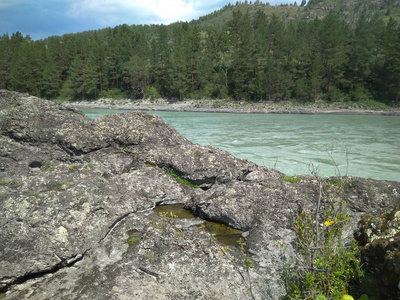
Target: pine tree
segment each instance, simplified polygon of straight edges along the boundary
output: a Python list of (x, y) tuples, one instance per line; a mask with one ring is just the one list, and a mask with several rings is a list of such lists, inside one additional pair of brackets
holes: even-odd
[(388, 75), (388, 96), (392, 99), (392, 103), (397, 107), (399, 103), (400, 93), (400, 28), (398, 23), (391, 17), (387, 26), (384, 45), (384, 51), (386, 62), (386, 67)]
[(10, 68), (11, 70), (12, 56), (11, 43), (8, 34), (6, 34), (0, 37), (0, 89), (7, 89), (11, 87)]
[(252, 79), (254, 74), (252, 74), (251, 64), (253, 53), (252, 42), (253, 44), (253, 35), (252, 24), (249, 13), (247, 12), (243, 14), (241, 11), (234, 11), (230, 25), (231, 39), (233, 43), (233, 53), (232, 57), (233, 61), (232, 86), (230, 87), (235, 98), (240, 99), (247, 99), (251, 98), (247, 86)]
[(150, 66), (149, 61), (138, 56), (132, 56), (128, 62), (124, 64), (125, 75), (124, 79), (129, 85), (132, 91), (132, 95), (135, 97), (139, 96), (146, 99), (146, 89), (149, 84), (150, 78)]
[(341, 18), (340, 15), (335, 12), (331, 12), (321, 21), (320, 36), (320, 49), (322, 58), (325, 68), (325, 91), (330, 94), (329, 98), (336, 101), (338, 96), (336, 93), (342, 83), (344, 72), (344, 68), (346, 61), (346, 48), (347, 34), (349, 30)]
[(173, 97), (178, 97), (181, 101), (190, 89), (189, 64), (189, 59), (190, 55), (187, 50), (186, 45), (186, 37), (188, 33), (189, 28), (187, 23), (184, 23), (174, 28), (173, 35), (173, 43), (171, 46), (171, 61), (170, 68), (168, 69), (170, 81), (169, 84), (169, 91)]
[(98, 93), (98, 76), (93, 60), (89, 54), (86, 56), (77, 55), (72, 63), (69, 73), (69, 77), (66, 83), (66, 87), (69, 91), (66, 93), (75, 98), (79, 97), (82, 99), (92, 99), (97, 97)]
[(159, 93), (163, 96), (167, 96), (169, 89), (169, 74), (168, 70), (170, 67), (170, 55), (169, 38), (169, 34), (166, 26), (162, 25), (157, 27), (156, 36), (152, 39), (151, 44), (151, 48), (150, 61), (152, 69), (151, 72), (153, 78), (154, 84)]
[(48, 52), (44, 61), (42, 82), (40, 83), (41, 89), (41, 96), (47, 98), (54, 98), (58, 96), (62, 87), (62, 83), (60, 71), (56, 66), (53, 60), (50, 58)]

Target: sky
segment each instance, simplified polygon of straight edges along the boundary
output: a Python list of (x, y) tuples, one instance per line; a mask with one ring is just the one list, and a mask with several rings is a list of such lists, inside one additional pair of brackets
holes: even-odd
[[(34, 40), (43, 39), (52, 35), (59, 35), (116, 26), (122, 24), (168, 24), (179, 21), (191, 21), (221, 8), (229, 3), (235, 4), (237, 1), (221, 0), (0, 0), (0, 35), (13, 33), (18, 31), (25, 35), (29, 35)], [(268, 2), (272, 5), (294, 3), (294, 0), (262, 0), (263, 4)]]

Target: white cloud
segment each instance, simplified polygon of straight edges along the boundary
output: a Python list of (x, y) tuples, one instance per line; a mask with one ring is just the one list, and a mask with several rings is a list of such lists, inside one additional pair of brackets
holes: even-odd
[[(95, 18), (105, 24), (116, 23), (144, 23), (141, 21), (146, 20), (146, 23), (161, 23), (168, 24), (180, 20), (192, 20), (195, 16), (194, 5), (196, 1), (192, 0), (144, 0), (75, 0), (71, 2), (68, 14), (75, 18)], [(134, 22), (134, 20), (139, 20), (139, 22)]]
[[(237, 0), (0, 0), (0, 34), (9, 33), (19, 31), (25, 34), (29, 34), (35, 39), (43, 38), (49, 35), (59, 35), (64, 33), (77, 32), (115, 26), (122, 24), (168, 24), (178, 21), (191, 21), (221, 8), (230, 2), (234, 4)], [(268, 0), (272, 4), (294, 2), (294, 0)], [(297, 0), (298, 4), (302, 0)]]
[(169, 23), (180, 20), (190, 20), (194, 13), (193, 3), (194, 1), (187, 2), (180, 0), (170, 0), (166, 1), (158, 0), (137, 0), (136, 3), (140, 9), (151, 12), (156, 15), (165, 23)]
[[(128, 24), (168, 24), (178, 21), (189, 21), (211, 12), (222, 7), (230, 2), (234, 4), (237, 0), (142, 0), (68, 0), (69, 9), (67, 11), (68, 15), (79, 22), (83, 20), (90, 21), (102, 26), (113, 26), (125, 23)], [(277, 2), (291, 2), (288, 0), (270, 0), (271, 5)], [(55, 1), (67, 1), (65, 0), (52, 0)], [(13, 1), (11, 0), (0, 0), (1, 1)], [(22, 0), (13, 0), (17, 2)]]

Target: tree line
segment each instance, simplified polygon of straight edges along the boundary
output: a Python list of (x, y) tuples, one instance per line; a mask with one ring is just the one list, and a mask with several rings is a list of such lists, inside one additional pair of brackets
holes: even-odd
[(101, 97), (164, 98), (226, 98), (251, 101), (272, 100), (314, 101), (321, 99), (332, 101), (359, 101), (372, 99), (389, 104), (398, 104), (400, 92), (400, 26), (392, 17), (386, 23), (381, 15), (366, 10), (349, 23), (342, 12), (333, 9), (323, 18), (285, 18), (277, 14), (268, 15), (262, 10), (251, 12), (231, 6), (231, 19), (221, 25), (200, 26), (197, 22), (181, 22), (168, 25), (121, 25), (117, 27), (60, 36), (52, 36), (38, 42), (18, 32), (0, 36), (0, 88), (25, 92), (45, 98), (94, 99)]

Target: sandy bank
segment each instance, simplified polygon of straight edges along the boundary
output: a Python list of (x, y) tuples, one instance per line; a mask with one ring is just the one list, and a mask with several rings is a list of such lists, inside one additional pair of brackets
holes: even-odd
[(354, 115), (383, 115), (400, 116), (400, 109), (376, 110), (345, 107), (345, 103), (342, 107), (325, 107), (322, 105), (294, 106), (293, 103), (283, 103), (265, 102), (255, 103), (212, 100), (189, 100), (174, 102), (170, 102), (160, 99), (154, 101), (146, 100), (134, 100), (124, 99), (120, 100), (106, 99), (101, 99), (94, 101), (90, 101), (70, 102), (66, 105), (81, 108), (94, 108), (121, 109), (143, 111), (176, 111), (199, 112), (228, 113), (249, 113), (272, 114), (331, 114)]

